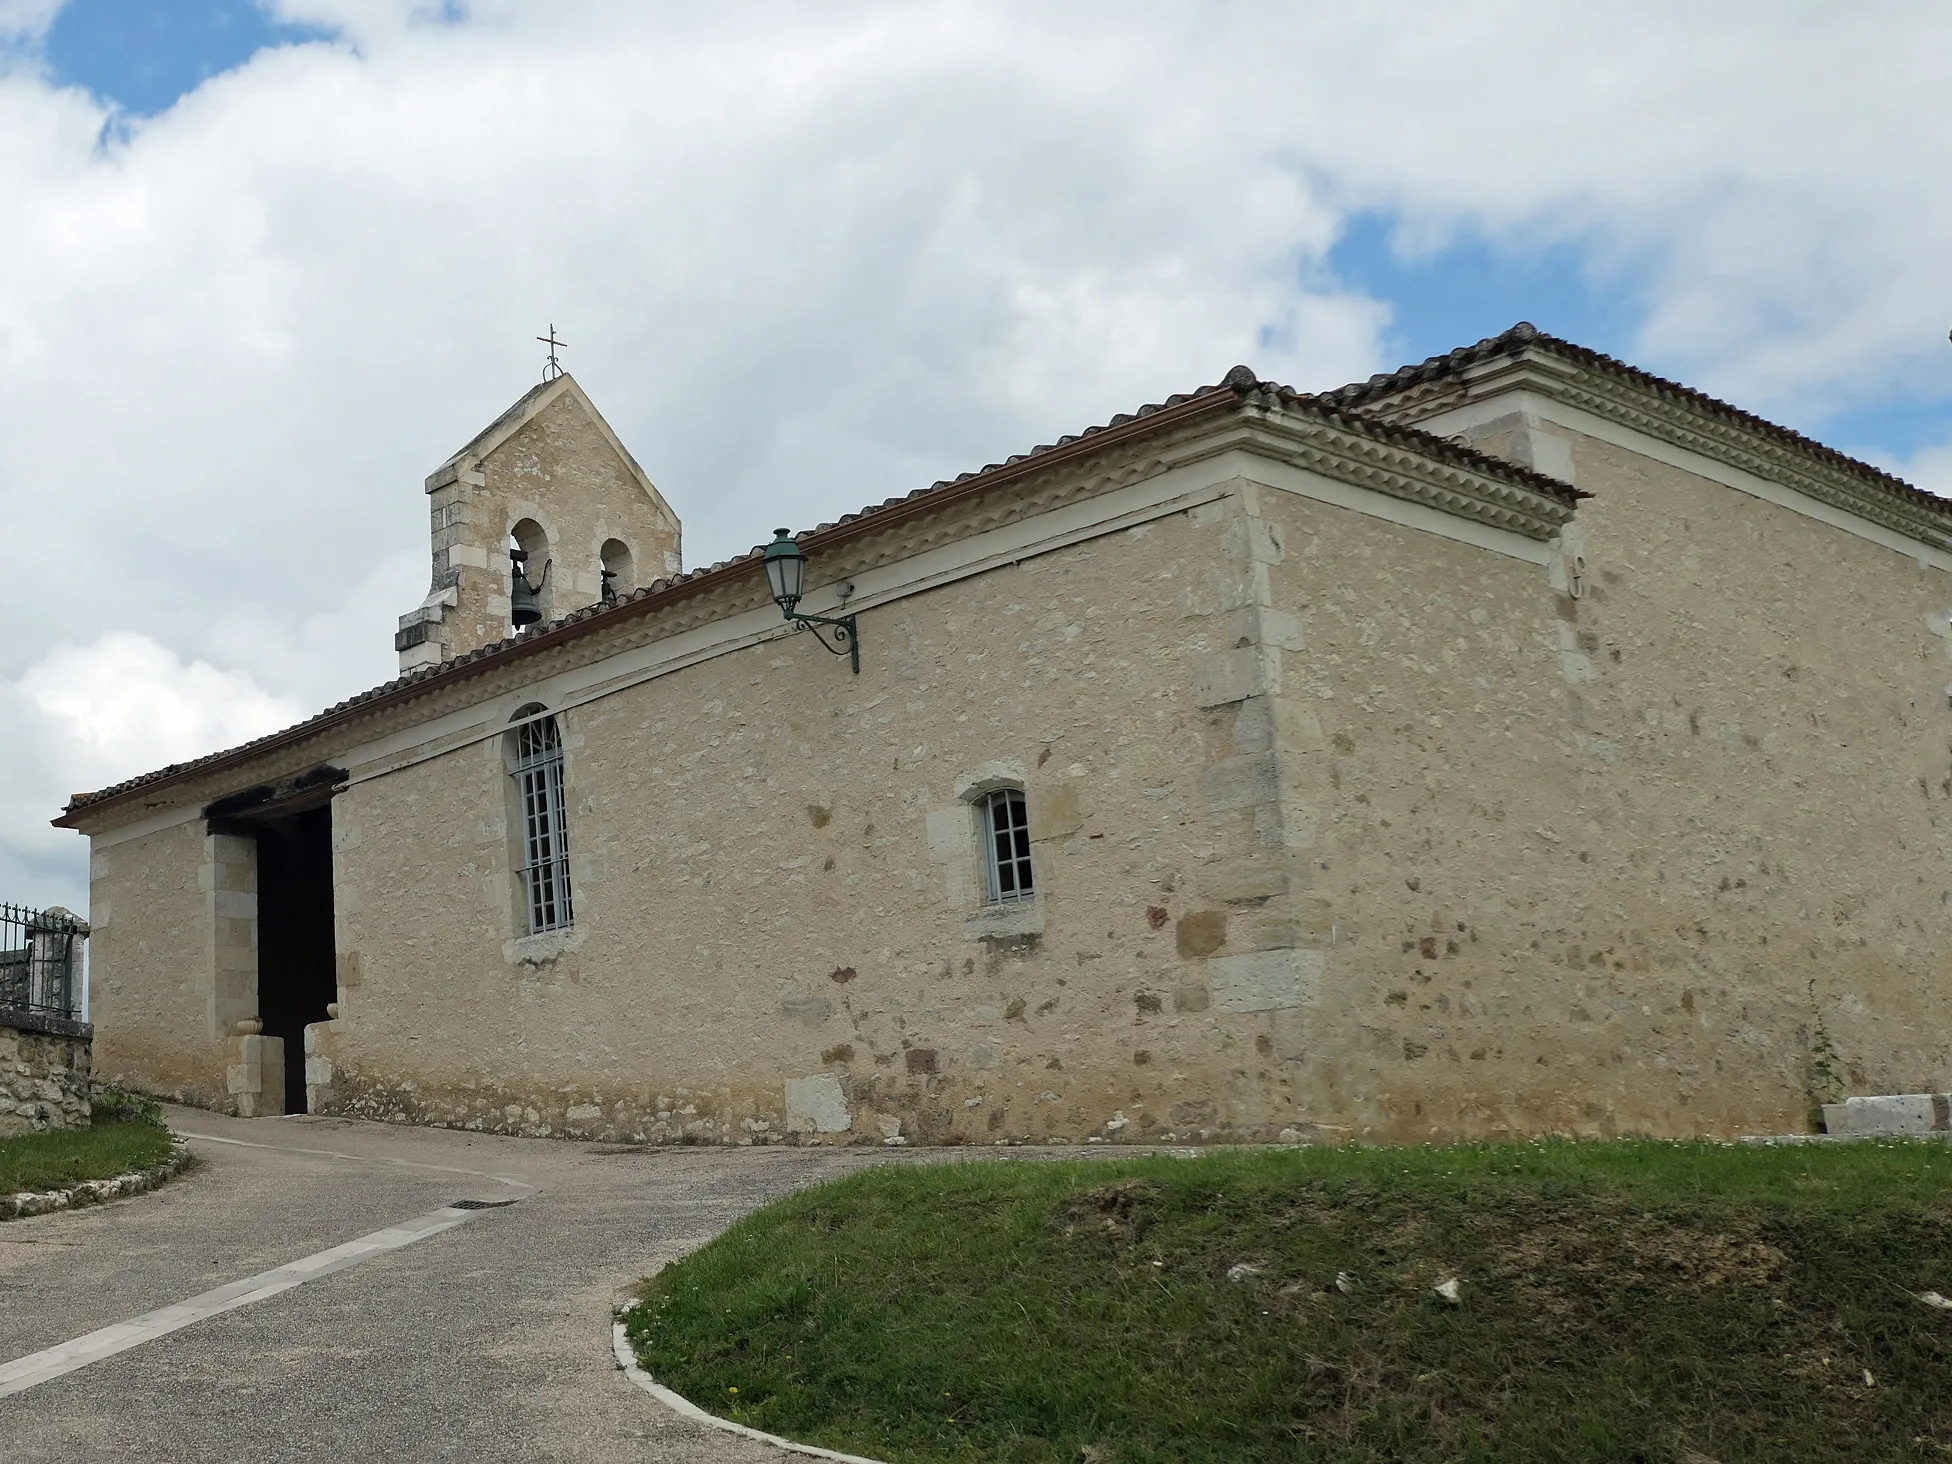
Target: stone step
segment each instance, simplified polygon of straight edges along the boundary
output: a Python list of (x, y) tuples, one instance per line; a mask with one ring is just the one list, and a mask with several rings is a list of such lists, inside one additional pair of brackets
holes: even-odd
[(1896, 1135), (1946, 1133), (1952, 1130), (1952, 1096), (1944, 1092), (1850, 1097), (1839, 1104), (1822, 1104), (1825, 1133), (1832, 1135)]

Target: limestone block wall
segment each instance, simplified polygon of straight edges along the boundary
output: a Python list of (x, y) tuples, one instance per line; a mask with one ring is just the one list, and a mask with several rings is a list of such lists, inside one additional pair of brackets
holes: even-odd
[[(1240, 920), (1231, 937), (1242, 960), (1213, 959), (1206, 886), (1238, 891), (1285, 880), (1284, 799), (1269, 751), (1308, 729), (1211, 701), (1215, 659), (1270, 635), (1259, 553), (1234, 493), (1219, 502), (988, 572), (865, 614), (861, 676), (801, 638), (782, 637), (564, 712), (576, 923), (570, 933), (516, 937), (507, 777), (499, 744), (480, 744), (353, 786), (334, 803), (341, 1016), (314, 1043), (338, 1110), (518, 1131), (722, 1141), (799, 1137), (842, 1142), (1276, 1134), (1298, 1119), (1294, 1095), (1252, 1062), (1272, 1010), (1292, 1008), (1316, 972), (1306, 905)], [(1039, 892), (1033, 908), (984, 910), (973, 797), (1002, 779), (1027, 788)]]
[[(1328, 908), (1333, 940), (1321, 999), (1289, 1042), (1275, 1040), (1263, 1063), (1303, 1091), (1310, 1116), (1336, 1137), (1411, 1139), (1568, 1130), (1585, 1123), (1594, 1082), (1611, 1092), (1613, 1074), (1579, 1069), (1581, 1033), (1560, 1028), (1564, 1009), (1535, 1010), (1558, 972), (1532, 949), (1538, 921), (1589, 903), (1589, 868), (1565, 819), (1580, 797), (1571, 733), (1573, 692), (1562, 679), (1547, 566), (1362, 517), (1272, 490), (1261, 499), (1283, 555), (1269, 570), (1278, 604), (1294, 616), (1300, 651), (1285, 658), (1282, 699), (1309, 712), (1322, 737), (1305, 761), (1316, 770), (1314, 890)], [(1659, 1132), (1687, 1131), (1692, 1119), (1646, 1102), (1621, 1124)]]
[(26, 1013), (0, 1010), (0, 1136), (50, 1129), (86, 1128), (91, 1116), (90, 1088), (91, 1038), (84, 1024), (40, 1019)]
[(1283, 688), (1313, 708), (1327, 740), (1322, 882), (1335, 910), (1331, 975), (1301, 1051), (1278, 1050), (1317, 1118), (1357, 1134), (1402, 1139), (1550, 1131), (1690, 1134), (1802, 1128), (1812, 1104), (1840, 1093), (1942, 1088), (1951, 1058), (1945, 972), (1947, 741), (1944, 577), (1891, 550), (1634, 454), (1582, 438), (1570, 442), (1585, 503), (1576, 541), (1585, 565), (1577, 599), (1562, 561), (1547, 587), (1536, 568), (1351, 523), (1290, 495), (1271, 502), (1287, 551), (1272, 571), (1279, 604), (1294, 611), (1305, 652), (1287, 659)]
[[(1583, 511), (1587, 594), (1561, 608), (1572, 649), (1587, 838), (1608, 890), (1593, 906), (1629, 912), (1580, 939), (1589, 972), (1598, 938), (1631, 962), (1631, 945), (1668, 980), (1641, 1004), (1691, 1033), (1692, 1062), (1676, 1057), (1675, 1089), (1719, 1119), (1773, 1097), (1786, 1123), (1817, 1102), (1852, 1093), (1938, 1091), (1952, 1078), (1952, 993), (1946, 989), (1952, 782), (1952, 647), (1944, 637), (1952, 575), (1807, 516), (1618, 447), (1575, 434), (1571, 439), (1579, 482), (1597, 495)], [(1594, 765), (1610, 769), (1609, 798), (1592, 796)]]
[(204, 821), (192, 818), (161, 829), (114, 840), (97, 840), (91, 859), (91, 1012), (98, 1034), (94, 1069), (105, 1081), (204, 1106), (230, 1106), (225, 1042), (235, 1022), (255, 1015), (255, 847), (249, 839), (206, 835)]

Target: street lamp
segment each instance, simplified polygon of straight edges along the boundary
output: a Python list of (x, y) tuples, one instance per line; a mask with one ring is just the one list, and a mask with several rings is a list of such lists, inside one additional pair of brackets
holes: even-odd
[[(809, 629), (823, 646), (836, 655), (849, 654), (854, 675), (860, 672), (857, 623), (854, 615), (832, 618), (800, 614), (795, 608), (802, 597), (805, 562), (805, 554), (784, 527), (775, 530), (775, 539), (764, 547), (764, 563), (772, 595), (786, 619), (798, 629)], [(831, 628), (832, 642), (819, 629), (823, 626)]]

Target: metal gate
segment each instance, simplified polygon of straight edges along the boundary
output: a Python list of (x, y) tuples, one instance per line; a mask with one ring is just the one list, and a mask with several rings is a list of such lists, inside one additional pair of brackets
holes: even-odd
[(39, 911), (12, 905), (0, 905), (0, 1007), (69, 1020), (80, 1020), (81, 994), (80, 952), (83, 948), (81, 921), (62, 910)]

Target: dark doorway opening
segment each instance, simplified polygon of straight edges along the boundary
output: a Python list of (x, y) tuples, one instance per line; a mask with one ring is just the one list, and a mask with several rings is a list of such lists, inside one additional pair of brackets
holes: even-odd
[(251, 820), (258, 847), (258, 1005), (265, 1035), (283, 1038), (285, 1059), (285, 1113), (307, 1112), (303, 1038), (305, 1025), (328, 1020), (327, 1005), (337, 1000), (331, 844), (331, 809), (329, 803), (297, 813)]

